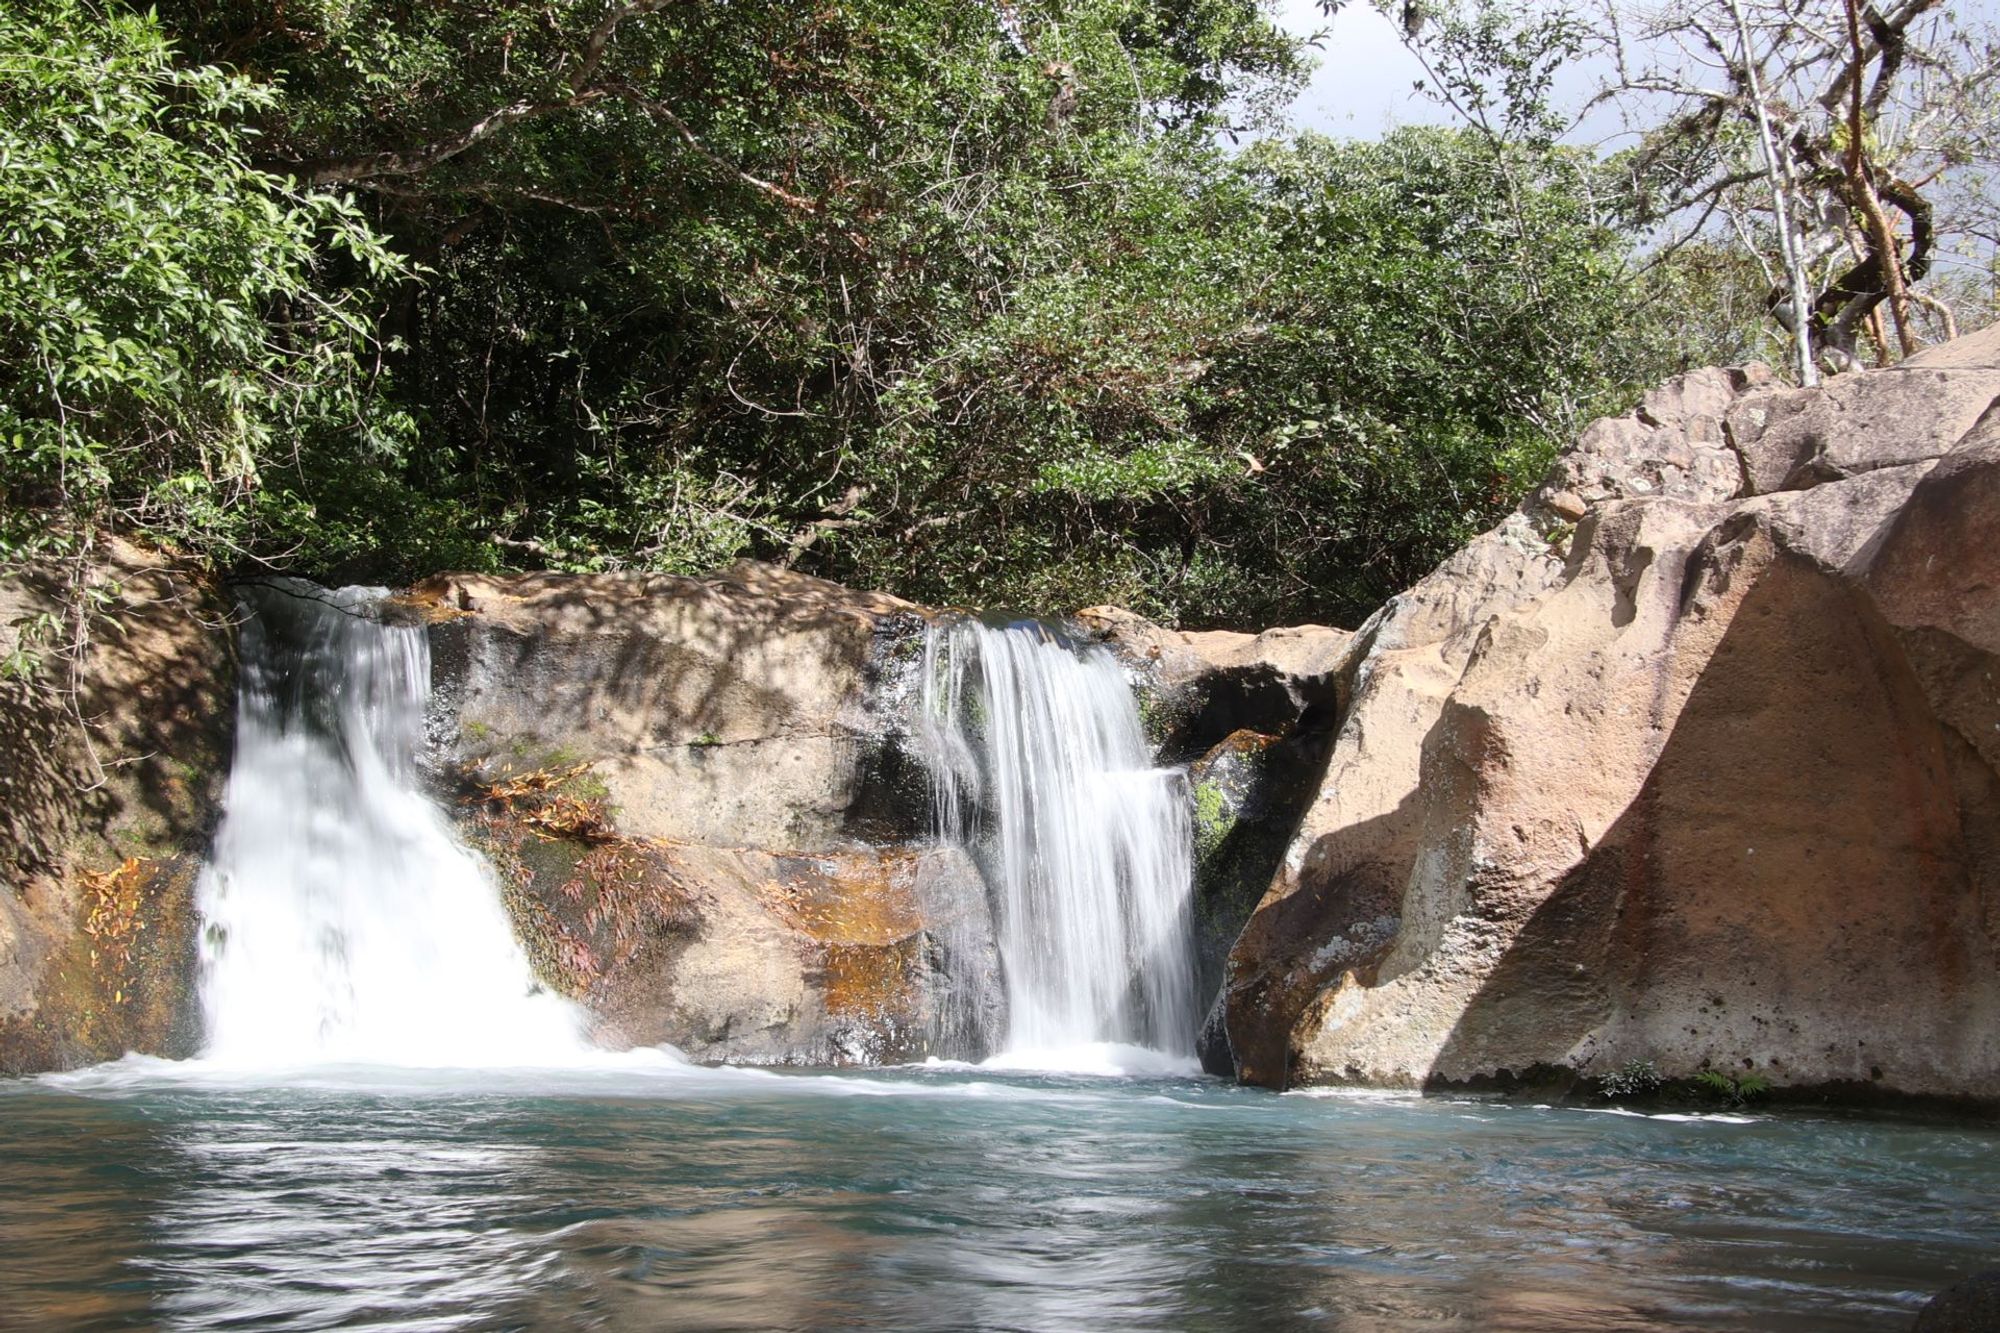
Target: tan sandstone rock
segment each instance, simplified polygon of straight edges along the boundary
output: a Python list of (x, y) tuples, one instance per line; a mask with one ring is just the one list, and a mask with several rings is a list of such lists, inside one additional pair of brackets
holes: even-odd
[[(64, 621), (52, 639), (41, 635), (37, 669), (0, 679), (0, 1075), (74, 1067), (136, 1051), (168, 1057), (191, 1054), (201, 1037), (194, 987), (193, 883), (216, 814), (228, 764), (235, 670), (228, 602), (218, 588), (159, 554), (115, 540), (82, 561), (94, 609), (79, 653), (74, 622)], [(0, 658), (62, 613), (50, 570), (0, 578)]]
[[(1992, 404), (2000, 382), (1991, 338), (1928, 365), (1840, 377), (1818, 391), (1770, 391), (1757, 375), (1702, 372), (1651, 396), (1636, 416), (1594, 428), (1515, 518), (1473, 544), (1363, 627), (1353, 698), (1313, 805), (1230, 959), (1225, 1027), (1241, 1076), (1254, 1083), (1337, 1082), (1431, 1087), (1598, 1075), (1642, 1059), (1671, 1079), (1712, 1067), (1794, 1085), (2000, 1100), (2000, 575), (1989, 534), (2000, 530), (2000, 457)], [(1533, 543), (1553, 494), (1596, 480), (1598, 492), (1560, 563)], [(1680, 462), (1717, 449), (1741, 459), (1739, 487), (1723, 489), (1724, 468)]]
[[(461, 823), (499, 869), (517, 928), (544, 979), (591, 1010), (601, 1040), (613, 1045), (673, 1043), (697, 1058), (757, 1063), (845, 1064), (984, 1054), (1001, 1004), (992, 926), (979, 870), (963, 852), (930, 844), (928, 777), (899, 744), (923, 646), (924, 613), (906, 602), (747, 562), (713, 578), (613, 575), (443, 576), (416, 587), (407, 601), (429, 621), (437, 679), (433, 717), (441, 766), (470, 790)], [(533, 800), (494, 798), (527, 772), (561, 779)]]
[(413, 589), (412, 601), (431, 610), (440, 702), (450, 709), (456, 733), (446, 739), (453, 762), (491, 765), (562, 755), (592, 762), (628, 834), (797, 850), (841, 845), (855, 793), (857, 753), (879, 724), (866, 714), (865, 682), (879, 634), (916, 625), (916, 608), (896, 599), (748, 563), (713, 578), (630, 575), (441, 576)]

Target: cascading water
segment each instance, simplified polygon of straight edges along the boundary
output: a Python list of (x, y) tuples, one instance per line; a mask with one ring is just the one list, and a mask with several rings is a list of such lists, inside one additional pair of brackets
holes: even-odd
[(416, 764), (431, 680), (427, 640), (422, 629), (381, 623), (368, 609), (381, 592), (286, 583), (251, 589), (246, 596), (236, 754), (213, 856), (197, 891), (204, 922), (202, 996), (208, 1029), (207, 1057), (218, 1062), (256, 1066), (336, 1062), (459, 1066), (555, 1063), (584, 1049), (578, 1016), (569, 1003), (539, 990), (483, 862), (454, 838), (441, 813), (419, 789)]
[(992, 888), (1009, 1011), (1008, 1052), (1043, 1051), (1102, 1043), (1130, 1043), (1177, 1055), (1191, 1053), (1197, 1024), (1191, 926), (1191, 828), (1182, 773), (1152, 766), (1134, 696), (1117, 661), (1099, 646), (1072, 652), (1039, 624), (998, 629), (967, 620), (932, 626), (927, 639), (920, 743), (928, 754), (941, 837), (975, 848)]

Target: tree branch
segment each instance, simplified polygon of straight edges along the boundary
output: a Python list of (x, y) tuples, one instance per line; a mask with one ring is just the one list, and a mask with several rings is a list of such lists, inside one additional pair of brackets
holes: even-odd
[(519, 102), (490, 112), (455, 133), (416, 149), (396, 150), (329, 159), (303, 166), (301, 175), (308, 185), (352, 184), (383, 177), (417, 175), (459, 155), (519, 121), (577, 105), (577, 99), (567, 98), (549, 102)]
[(489, 111), (462, 128), (418, 148), (332, 158), (302, 165), (301, 176), (310, 185), (351, 184), (382, 177), (419, 175), (463, 153), (522, 120), (586, 105), (606, 94), (592, 82), (619, 27), (628, 20), (661, 10), (674, 0), (631, 0), (614, 8), (588, 33), (567, 81), (568, 96), (519, 101)]

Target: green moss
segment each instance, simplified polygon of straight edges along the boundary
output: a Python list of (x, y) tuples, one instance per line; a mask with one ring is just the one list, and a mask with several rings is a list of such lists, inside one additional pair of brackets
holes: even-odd
[[(516, 737), (506, 745), (507, 760), (496, 764), (482, 764), (481, 780), (494, 780), (506, 775), (540, 772), (551, 773), (581, 767), (590, 762), (578, 749), (565, 745), (547, 746), (527, 737)], [(553, 786), (553, 793), (588, 801), (607, 799), (610, 793), (609, 787), (594, 770), (587, 768)], [(491, 737), (491, 730), (476, 722), (467, 722), (462, 728), (469, 736), (476, 727)]]
[(1163, 708), (1156, 692), (1149, 685), (1141, 683), (1134, 691), (1135, 698), (1144, 734), (1149, 744), (1155, 748), (1162, 744), (1170, 727), (1165, 722)]
[(1141, 672), (1134, 683), (1134, 692), (1143, 732), (1149, 745), (1158, 750), (1189, 720), (1193, 694), (1185, 687), (1171, 691), (1162, 690), (1148, 673)]
[(1219, 783), (1208, 781), (1198, 781), (1193, 784), (1194, 834), (1197, 855), (1205, 861), (1218, 850), (1236, 822), (1228, 810), (1225, 795)]
[(541, 770), (568, 767), (582, 761), (582, 756), (578, 751), (563, 745), (549, 746), (530, 736), (516, 736), (506, 743), (506, 752), (517, 768), (528, 770)]

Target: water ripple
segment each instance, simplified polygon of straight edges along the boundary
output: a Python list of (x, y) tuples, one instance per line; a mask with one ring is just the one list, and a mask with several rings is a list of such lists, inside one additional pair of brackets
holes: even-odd
[(697, 1328), (1101, 1328), (1860, 1329), (1893, 1326), (1957, 1272), (1985, 1265), (2000, 1242), (2000, 1133), (1980, 1127), (1818, 1117), (1647, 1118), (1397, 1099), (1273, 1097), (1205, 1081), (1019, 1077), (946, 1069), (829, 1077), (588, 1070), (494, 1077), (347, 1074), (288, 1089), (131, 1067), (0, 1092), (0, 1310), (33, 1326), (286, 1329)]

